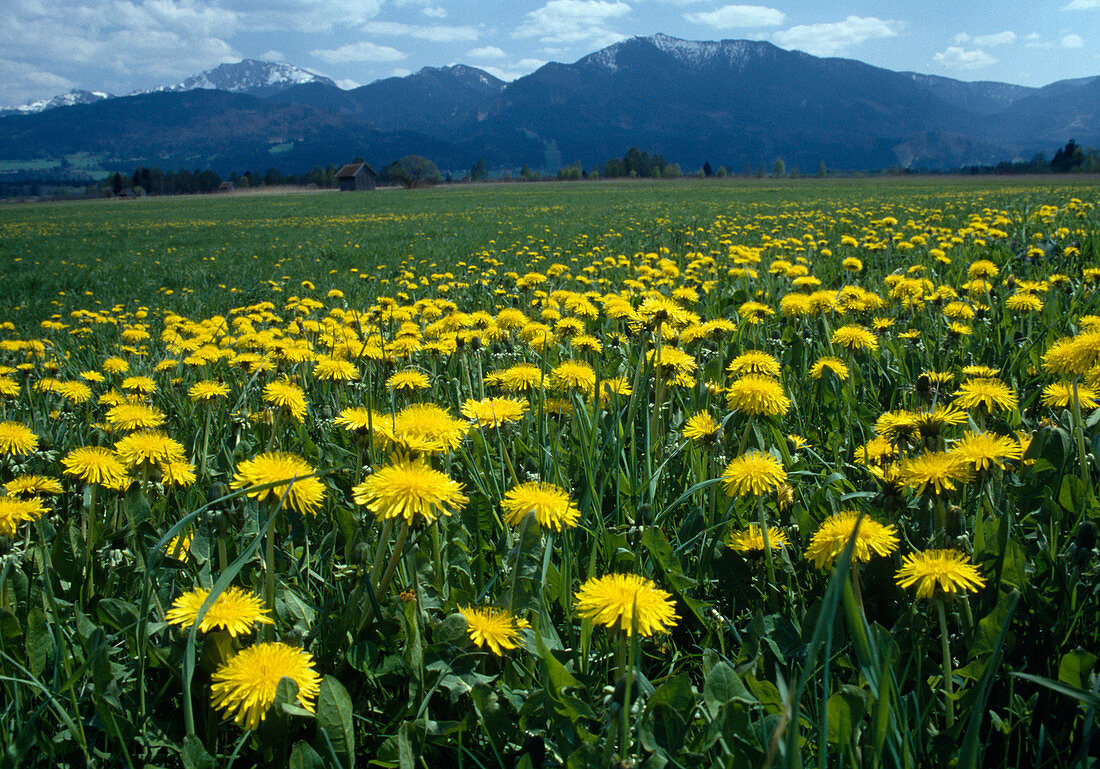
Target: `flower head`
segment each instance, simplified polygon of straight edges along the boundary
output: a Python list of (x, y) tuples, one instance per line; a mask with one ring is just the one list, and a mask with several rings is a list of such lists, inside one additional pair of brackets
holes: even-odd
[(581, 617), (590, 619), (596, 624), (623, 631), (628, 635), (639, 634), (646, 637), (675, 626), (679, 618), (675, 613), (675, 607), (670, 594), (660, 589), (649, 579), (633, 574), (612, 574), (587, 580), (580, 588), (576, 595), (577, 612)]
[(850, 351), (856, 351), (864, 349), (873, 351), (878, 349), (878, 342), (873, 332), (859, 325), (847, 325), (839, 328), (834, 331), (830, 341), (834, 344), (838, 344)]
[(528, 513), (532, 513), (541, 528), (552, 528), (557, 531), (577, 525), (580, 512), (565, 490), (555, 484), (533, 481), (521, 484), (510, 489), (505, 494), (501, 504), (507, 521), (510, 525), (519, 525)]
[(182, 444), (160, 431), (151, 430), (132, 433), (119, 440), (115, 447), (116, 454), (125, 467), (132, 469), (175, 461), (184, 461), (185, 451)]
[(397, 390), (415, 391), (425, 389), (429, 386), (430, 382), (428, 377), (424, 372), (414, 369), (407, 369), (395, 373), (389, 377), (386, 384), (390, 389)]
[[(259, 597), (241, 588), (233, 586), (226, 589), (217, 596), (199, 624), (199, 630), (204, 633), (221, 628), (234, 637), (251, 632), (256, 624), (273, 624)], [(209, 595), (209, 590), (197, 588), (185, 593), (175, 600), (166, 614), (167, 623), (179, 626), (183, 630), (191, 629), (198, 615), (199, 611)], [(186, 546), (181, 551), (186, 554)]]
[(463, 485), (453, 480), (445, 474), (429, 466), (422, 458), (414, 460), (400, 460), (373, 473), (352, 489), (354, 503), (367, 507), (378, 520), (402, 518), (411, 526), (419, 518), (429, 524), (441, 515), (448, 515), (465, 507), (469, 500), (463, 492)]
[(998, 409), (1013, 409), (1016, 404), (1016, 396), (1012, 389), (997, 379), (989, 378), (976, 378), (965, 381), (955, 394), (955, 405), (963, 409), (969, 409), (983, 407), (990, 413)]
[(734, 376), (743, 376), (749, 374), (758, 374), (775, 378), (779, 378), (781, 370), (779, 362), (775, 357), (765, 352), (757, 350), (749, 350), (734, 358), (728, 366), (727, 371)]
[(852, 558), (853, 562), (867, 562), (875, 555), (882, 556), (889, 555), (897, 548), (899, 540), (897, 532), (893, 525), (885, 525), (865, 516), (860, 522), (858, 512), (849, 510), (840, 512), (825, 519), (812, 535), (806, 554), (818, 569), (830, 569), (837, 558), (842, 554), (859, 521)]
[(551, 381), (554, 387), (560, 390), (578, 390), (587, 395), (593, 393), (595, 389), (596, 379), (595, 373), (591, 366), (581, 361), (564, 360), (550, 372)]
[(682, 432), (685, 438), (702, 443), (713, 443), (719, 430), (719, 425), (714, 419), (709, 412), (704, 411), (693, 415), (686, 420)]
[(303, 390), (295, 384), (286, 379), (278, 379), (264, 386), (262, 393), (262, 399), (267, 404), (281, 409), (297, 422), (302, 422), (306, 412), (308, 401)]
[(315, 514), (323, 501), (326, 489), (320, 479), (313, 477), (315, 469), (295, 454), (280, 452), (267, 452), (239, 463), (234, 477), (230, 485), (232, 489), (246, 489), (246, 496), (262, 501), (268, 499), (278, 503), (286, 494), (285, 505), (302, 514)]
[(42, 501), (36, 497), (24, 499), (14, 497), (0, 496), (0, 534), (14, 539), (19, 523), (40, 518), (47, 510)]
[(431, 454), (452, 451), (462, 443), (470, 427), (468, 422), (453, 418), (449, 411), (434, 404), (414, 404), (393, 415), (385, 415), (373, 421), (374, 428), (384, 440), (394, 443), (407, 450)]
[(733, 459), (727, 466), (722, 477), (727, 495), (731, 496), (759, 495), (773, 490), (786, 481), (787, 475), (779, 460), (772, 455), (756, 450), (751, 450)]
[(0, 454), (17, 455), (27, 454), (37, 449), (38, 445), (38, 436), (27, 426), (18, 422), (0, 422)]
[(471, 640), (479, 647), (487, 647), (498, 656), (503, 656), (506, 650), (512, 650), (518, 648), (521, 630), (530, 626), (526, 620), (513, 616), (509, 610), (489, 607), (484, 608), (468, 606), (464, 608), (459, 606), (459, 611), (467, 622), (467, 632)]
[(248, 647), (238, 652), (212, 674), (211, 695), (212, 705), (228, 716), (232, 715), (236, 723), (252, 730), (258, 728), (275, 700), (279, 682), (285, 677), (294, 681), (298, 687), (298, 700), (304, 709), (314, 712), (316, 698), (320, 690), (321, 676), (314, 671), (314, 657), (304, 650), (278, 642), (265, 642)]
[(492, 397), (480, 400), (467, 399), (460, 412), (476, 426), (492, 429), (507, 423), (520, 421), (528, 409), (527, 401), (515, 398), (501, 397)]
[(64, 490), (59, 481), (54, 478), (35, 475), (22, 475), (15, 478), (5, 484), (5, 489), (9, 495), (20, 497), (37, 496), (43, 494), (61, 494)]
[(789, 411), (791, 403), (779, 381), (763, 375), (751, 374), (736, 379), (727, 390), (726, 397), (729, 407), (756, 416), (783, 416)]
[(110, 408), (106, 415), (106, 421), (111, 427), (119, 430), (128, 431), (139, 429), (150, 429), (158, 427), (166, 421), (165, 415), (156, 409), (139, 403), (122, 402)]
[(71, 450), (62, 460), (63, 474), (75, 477), (87, 484), (95, 484), (112, 488), (117, 488), (127, 480), (127, 471), (115, 453), (109, 449), (101, 447), (81, 447)]
[(1085, 385), (1080, 383), (1076, 384), (1076, 398), (1074, 392), (1074, 383), (1069, 381), (1059, 381), (1044, 387), (1041, 403), (1049, 407), (1068, 408), (1076, 399), (1081, 409), (1090, 410), (1100, 407), (1100, 403), (1097, 399), (1097, 392)]
[(950, 452), (964, 460), (971, 467), (978, 472), (991, 468), (994, 464), (1003, 469), (1005, 460), (1020, 460), (1023, 452), (1020, 444), (1010, 437), (983, 431), (981, 432), (970, 432), (963, 436)]
[(193, 402), (211, 402), (219, 398), (224, 398), (228, 396), (230, 389), (226, 384), (220, 382), (209, 380), (201, 380), (192, 385), (189, 391), (189, 396)]
[(928, 491), (938, 494), (948, 490), (954, 490), (956, 481), (970, 480), (971, 472), (966, 460), (955, 454), (947, 452), (926, 452), (903, 461), (899, 468), (899, 476), (902, 483), (920, 493)]
[[(750, 553), (763, 552), (765, 548), (763, 529), (757, 524), (750, 524), (745, 530), (731, 532), (726, 538), (725, 542), (727, 546), (736, 551), (743, 553)], [(778, 550), (784, 547), (790, 547), (790, 540), (782, 530), (776, 527), (767, 526), (767, 545), (770, 549)]]
[(936, 598), (950, 596), (964, 592), (975, 592), (983, 586), (985, 581), (966, 555), (960, 551), (949, 549), (934, 549), (904, 556), (903, 563), (896, 575), (896, 583), (904, 589), (916, 585), (918, 598)]

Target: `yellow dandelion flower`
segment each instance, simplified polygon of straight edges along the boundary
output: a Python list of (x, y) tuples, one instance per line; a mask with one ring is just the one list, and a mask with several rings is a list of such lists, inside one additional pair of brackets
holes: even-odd
[(1003, 469), (1005, 460), (1019, 460), (1023, 453), (1020, 445), (1014, 438), (983, 431), (984, 432), (970, 432), (963, 436), (950, 452), (966, 461), (974, 470), (981, 472), (995, 465)]
[(774, 490), (788, 478), (779, 460), (772, 455), (756, 450), (751, 450), (730, 461), (722, 476), (724, 488), (728, 496), (760, 495)]
[(730, 408), (755, 416), (783, 416), (789, 411), (791, 403), (779, 381), (763, 375), (747, 375), (737, 379), (727, 388), (726, 395), (727, 402)]
[(459, 607), (459, 611), (467, 622), (467, 632), (471, 640), (479, 647), (487, 647), (496, 655), (503, 656), (506, 650), (513, 650), (518, 648), (522, 630), (531, 626), (526, 620), (514, 616), (506, 609), (467, 606)]
[(841, 381), (846, 381), (850, 375), (849, 369), (846, 363), (839, 358), (830, 356), (822, 356), (812, 365), (809, 371), (810, 377), (816, 380), (821, 380), (826, 370), (831, 372)]
[(166, 416), (157, 409), (138, 403), (121, 402), (111, 407), (106, 414), (106, 422), (114, 429), (126, 431), (157, 428), (166, 422)]
[(35, 451), (39, 444), (38, 436), (27, 426), (18, 422), (0, 422), (0, 453), (10, 455), (24, 455)]
[(628, 635), (638, 634), (647, 637), (675, 626), (678, 620), (671, 594), (659, 588), (649, 579), (633, 574), (611, 574), (603, 577), (591, 578), (584, 583), (576, 594), (576, 605), (579, 616), (591, 620), (596, 624), (620, 630)]
[(505, 494), (501, 504), (507, 522), (514, 526), (519, 525), (528, 513), (533, 513), (540, 527), (553, 529), (557, 531), (576, 526), (580, 515), (579, 510), (569, 496), (568, 492), (555, 484), (534, 481), (521, 484), (510, 489)]
[(18, 527), (22, 522), (35, 520), (41, 517), (47, 510), (43, 502), (36, 497), (22, 498), (11, 496), (0, 496), (0, 536), (5, 536), (9, 538), (14, 538)]
[(306, 413), (308, 401), (303, 390), (295, 384), (286, 379), (278, 379), (266, 385), (262, 391), (262, 399), (267, 404), (278, 408), (297, 422), (302, 422)]
[(984, 585), (985, 581), (966, 555), (960, 551), (949, 549), (934, 549), (904, 556), (902, 565), (895, 576), (897, 584), (903, 588), (916, 586), (918, 598), (941, 598), (967, 592), (975, 592)]
[(239, 463), (230, 485), (232, 489), (246, 489), (246, 496), (261, 501), (268, 500), (277, 503), (286, 495), (284, 505), (302, 514), (316, 514), (325, 496), (325, 486), (319, 478), (313, 477), (315, 469), (295, 454), (280, 452), (266, 452)]
[(463, 509), (470, 499), (463, 493), (464, 486), (443, 473), (430, 467), (423, 458), (412, 460), (399, 460), (374, 472), (360, 484), (352, 488), (353, 499), (356, 504), (364, 506), (379, 520), (402, 518), (411, 526), (419, 519), (424, 523), (430, 523), (442, 515), (450, 515), (454, 512)]
[(161, 431), (143, 431), (130, 434), (116, 442), (115, 452), (121, 462), (128, 470), (143, 467), (150, 467), (163, 462), (184, 461), (185, 451), (182, 444)]
[(919, 493), (930, 491), (936, 494), (955, 489), (955, 482), (968, 481), (971, 477), (971, 470), (966, 460), (959, 456), (948, 452), (928, 452), (903, 461), (898, 469), (899, 477), (903, 485), (914, 489)]
[(467, 399), (460, 412), (475, 425), (487, 429), (497, 428), (504, 424), (522, 420), (528, 409), (527, 401), (515, 398), (501, 397), (493, 397), (480, 400)]
[(964, 409), (973, 409), (983, 407), (991, 413), (999, 409), (1004, 410), (1013, 409), (1016, 405), (1016, 396), (1012, 388), (997, 379), (987, 378), (976, 378), (968, 380), (961, 384), (954, 396), (954, 402), (957, 407)]
[(80, 447), (70, 451), (61, 461), (64, 474), (74, 477), (87, 484), (95, 484), (112, 488), (117, 488), (129, 480), (125, 468), (115, 453), (109, 449), (101, 447)]
[[(831, 569), (834, 562), (843, 552), (855, 529), (860, 514), (849, 509), (828, 517), (818, 527), (812, 536), (805, 555), (820, 569)], [(884, 525), (866, 515), (860, 522), (852, 556), (853, 562), (867, 562), (874, 556), (887, 556), (897, 548), (899, 541), (898, 533), (893, 525)]]
[[(750, 524), (745, 530), (731, 532), (724, 541), (729, 548), (742, 553), (754, 553), (763, 552), (765, 547), (763, 531), (758, 524)], [(767, 530), (768, 548), (778, 550), (791, 545), (788, 537), (781, 529), (768, 525)]]
[(21, 475), (7, 482), (4, 486), (8, 494), (12, 496), (23, 497), (36, 496), (44, 494), (61, 494), (64, 490), (60, 482), (54, 478), (35, 475)]
[(429, 388), (430, 382), (429, 377), (424, 372), (414, 369), (406, 369), (395, 373), (389, 377), (386, 384), (390, 389), (397, 390), (404, 390), (412, 392)]
[[(217, 596), (199, 624), (199, 630), (204, 633), (221, 628), (234, 637), (252, 632), (256, 624), (274, 624), (260, 598), (250, 592), (238, 587), (229, 587)], [(209, 595), (209, 591), (203, 588), (196, 588), (183, 594), (175, 600), (165, 615), (168, 623), (179, 627), (184, 631), (189, 630), (194, 624), (200, 610)]]
[(314, 712), (316, 698), (320, 691), (321, 677), (314, 670), (314, 657), (304, 650), (277, 642), (265, 642), (248, 647), (237, 653), (214, 672), (211, 678), (211, 704), (228, 716), (232, 715), (236, 723), (252, 731), (259, 727), (275, 700), (278, 685), (282, 678), (291, 678), (298, 687), (298, 701), (308, 712)]

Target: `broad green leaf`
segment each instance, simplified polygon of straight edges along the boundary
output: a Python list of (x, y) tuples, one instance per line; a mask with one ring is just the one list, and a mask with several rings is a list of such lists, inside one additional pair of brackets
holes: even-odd
[(326, 675), (322, 680), (316, 704), (316, 718), (319, 738), (323, 740), (319, 733), (324, 732), (336, 755), (346, 769), (353, 769), (355, 757), (355, 738), (352, 718), (353, 706), (347, 690), (336, 678)]

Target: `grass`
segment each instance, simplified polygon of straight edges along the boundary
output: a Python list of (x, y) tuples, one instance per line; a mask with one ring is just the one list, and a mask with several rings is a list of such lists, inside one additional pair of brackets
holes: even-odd
[[(0, 743), (13, 764), (247, 765), (696, 766), (1088, 766), (1097, 700), (1096, 413), (1097, 214), (1093, 187), (1075, 182), (905, 179), (490, 185), (407, 191), (106, 201), (0, 207), (1, 387), (0, 482), (41, 475), (61, 484), (37, 487), (43, 508), (11, 521), (0, 559)], [(240, 649), (274, 641), (309, 653), (311, 673), (269, 678), (260, 727), (249, 732), (211, 700), (211, 687)], [(933, 549), (957, 549), (975, 581), (956, 565), (929, 599), (897, 584), (902, 560)], [(244, 588), (273, 623), (237, 634), (198, 627), (228, 587)], [(636, 595), (601, 594), (622, 615), (613, 629), (577, 607), (578, 589), (617, 572), (644, 578)], [(577, 519), (550, 508), (511, 519), (507, 501), (532, 479), (567, 494)], [(155, 409), (140, 418), (178, 442), (180, 456), (139, 459), (127, 445), (165, 445), (111, 409), (129, 400)], [(74, 450), (90, 445), (129, 463), (125, 479), (89, 479), (71, 464)], [(861, 528), (835, 541), (822, 569), (811, 562), (834, 514), (855, 509)], [(169, 624), (168, 608), (196, 587), (211, 591), (193, 618)], [(971, 407), (960, 395), (974, 379), (995, 379), (1008, 393)], [(740, 458), (764, 455), (775, 468), (735, 486)], [(498, 612), (487, 632), (507, 644), (478, 645), (473, 607)], [(775, 528), (775, 542), (731, 546), (752, 523)], [(767, 375), (733, 388), (752, 349)], [(511, 416), (497, 427), (467, 417), (476, 407)], [(966, 435), (992, 440), (979, 470)], [(938, 462), (938, 486), (916, 472), (917, 460)], [(205, 402), (191, 388), (202, 381), (225, 386)], [(397, 387), (396, 372), (417, 372), (413, 389)], [(402, 493), (426, 505), (402, 515)], [(1048, 394), (1061, 381), (1075, 397)], [(521, 363), (536, 384), (521, 387)]]

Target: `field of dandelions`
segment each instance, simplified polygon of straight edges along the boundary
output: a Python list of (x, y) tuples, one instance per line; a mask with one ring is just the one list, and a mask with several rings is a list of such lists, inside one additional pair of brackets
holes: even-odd
[(1096, 765), (1100, 614), (1097, 543), (1100, 394), (1100, 218), (1095, 187), (961, 182), (685, 183), (536, 185), (420, 191), (5, 206), (0, 212), (0, 762), (3, 766), (362, 767), (1082, 767)]

